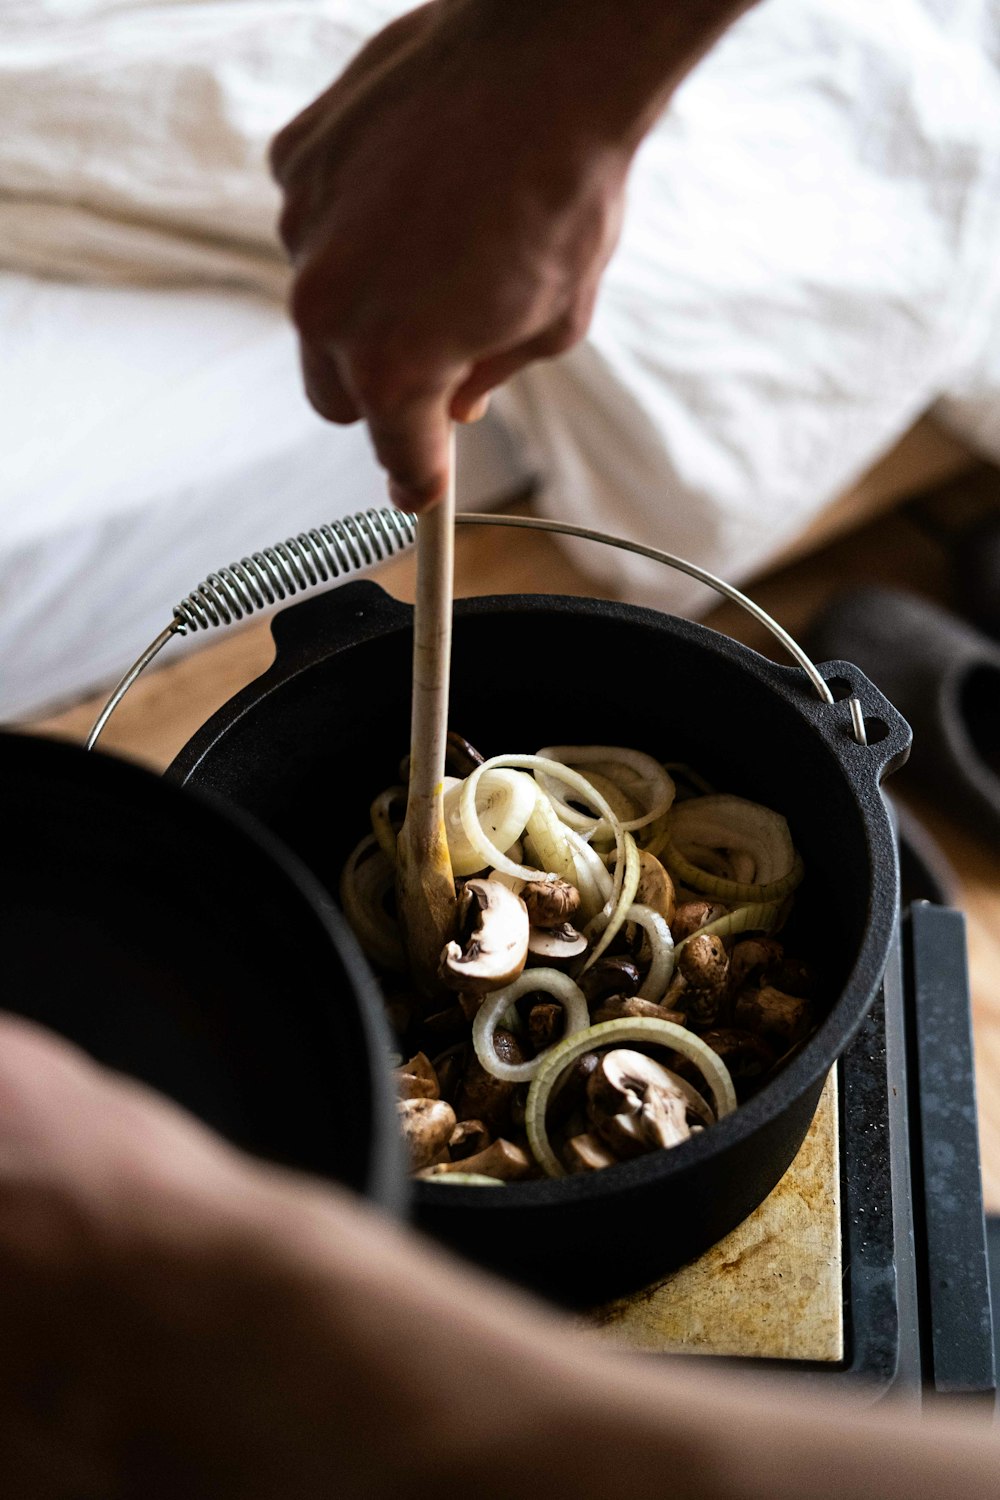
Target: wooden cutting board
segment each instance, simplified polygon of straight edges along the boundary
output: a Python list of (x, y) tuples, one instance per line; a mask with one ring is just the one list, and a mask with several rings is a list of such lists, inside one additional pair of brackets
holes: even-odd
[(837, 1078), (835, 1070), (827, 1080), (814, 1121), (794, 1162), (764, 1203), (743, 1223), (696, 1262), (633, 1295), (593, 1310), (586, 1318), (602, 1335), (630, 1348), (650, 1352), (840, 1362), (844, 1352), (841, 1219)]

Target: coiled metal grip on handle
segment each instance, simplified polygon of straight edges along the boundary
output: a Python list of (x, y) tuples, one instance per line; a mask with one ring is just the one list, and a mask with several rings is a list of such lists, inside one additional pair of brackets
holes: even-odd
[[(118, 683), (95, 722), (85, 746), (92, 750), (112, 713), (138, 676), (172, 637), (235, 623), (261, 610), (347, 574), (365, 570), (409, 548), (416, 541), (417, 516), (387, 507), (358, 513), (295, 536), (212, 573), (174, 608), (172, 621), (147, 648)], [(576, 525), (541, 518), (468, 513), (455, 515), (456, 524), (503, 526), (546, 531), (598, 542), (648, 558), (691, 576), (739, 605), (768, 630), (805, 672), (821, 700), (832, 705), (834, 695), (811, 659), (788, 633), (758, 605), (728, 583), (696, 565), (667, 552)], [(853, 731), (858, 744), (866, 744), (863, 710), (857, 696), (850, 699)]]
[(287, 539), (213, 573), (174, 608), (175, 633), (183, 634), (233, 623), (298, 593), (377, 564), (416, 543), (416, 516), (388, 508), (358, 513)]

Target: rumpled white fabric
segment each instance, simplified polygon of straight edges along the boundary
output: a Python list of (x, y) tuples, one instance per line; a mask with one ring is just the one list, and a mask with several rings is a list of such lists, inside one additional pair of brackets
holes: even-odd
[[(525, 372), (500, 393), (494, 407), (525, 465), (542, 477), (544, 511), (678, 552), (737, 582), (754, 573), (929, 408), (979, 450), (1000, 460), (1000, 0), (767, 0), (737, 24), (683, 86), (636, 161), (622, 241), (607, 271), (590, 335), (578, 350)], [(329, 82), (364, 40), (409, 5), (391, 0), (0, 0), (0, 270), (77, 281), (79, 298), (102, 297), (92, 337), (114, 342), (109, 288), (121, 288), (118, 321), (138, 316), (137, 292), (163, 306), (186, 297), (185, 328), (198, 340), (192, 295), (259, 299), (261, 350), (272, 349), (288, 277), (274, 231), (279, 198), (264, 165), (268, 137)], [(8, 480), (0, 480), (0, 563), (13, 536), (67, 524), (65, 486), (51, 497), (24, 476), (52, 472), (64, 425), (81, 444), (80, 420), (66, 423), (37, 378), (29, 409), (10, 368), (0, 414)], [(690, 581), (614, 551), (581, 545), (580, 562), (626, 596), (685, 612), (706, 602)], [(220, 325), (207, 333), (200, 375), (203, 402), (235, 377)], [(293, 457), (301, 421), (254, 380), (259, 416)], [(96, 459), (73, 485), (78, 527), (87, 527), (88, 496), (105, 520), (115, 509)], [(151, 335), (143, 390), (154, 415), (170, 389)], [(160, 458), (183, 493), (185, 431), (175, 424)], [(212, 462), (199, 420), (191, 456), (206, 504), (211, 504)], [(332, 474), (359, 455), (355, 436), (333, 431), (324, 456)], [(13, 364), (19, 359), (18, 294), (9, 321), (0, 303), (0, 336)], [(129, 513), (142, 510), (150, 478), (136, 450)], [(227, 400), (218, 403), (220, 449), (226, 445)], [(287, 514), (288, 531), (327, 517)], [(52, 321), (52, 359), (59, 360), (57, 321)], [(609, 58), (609, 76), (629, 60)], [(35, 312), (46, 288), (36, 279)]]

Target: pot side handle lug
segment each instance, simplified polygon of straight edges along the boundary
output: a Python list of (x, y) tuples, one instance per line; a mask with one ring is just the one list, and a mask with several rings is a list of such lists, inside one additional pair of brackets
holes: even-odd
[[(833, 705), (817, 703), (814, 709), (824, 722), (828, 737), (851, 778), (872, 775), (877, 784), (902, 767), (909, 757), (912, 741), (911, 726), (872, 681), (854, 664), (839, 660), (818, 663), (818, 670), (832, 691), (836, 700)], [(850, 700), (856, 696), (861, 706), (866, 742), (861, 745), (856, 736)]]
[(364, 640), (411, 624), (412, 608), (396, 600), (377, 584), (367, 579), (347, 583), (282, 608), (272, 617), (271, 628), (276, 654), (274, 666), (283, 675), (333, 655)]

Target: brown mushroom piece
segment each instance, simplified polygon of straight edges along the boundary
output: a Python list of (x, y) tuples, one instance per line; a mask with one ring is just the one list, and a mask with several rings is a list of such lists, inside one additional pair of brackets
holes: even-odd
[(532, 881), (525, 884), (519, 893), (525, 903), (532, 926), (542, 928), (559, 928), (570, 921), (580, 907), (580, 894), (576, 887), (561, 878), (550, 881)]
[(778, 966), (784, 958), (783, 945), (775, 939), (764, 936), (744, 937), (734, 944), (730, 956), (730, 980), (734, 992), (740, 991), (770, 975)]
[(528, 954), (546, 966), (555, 966), (579, 956), (586, 951), (589, 944), (587, 938), (566, 921), (558, 927), (546, 928), (533, 926), (529, 929)]
[(440, 1098), (441, 1092), (437, 1075), (433, 1066), (425, 1054), (421, 1052), (394, 1069), (393, 1075), (396, 1083), (397, 1097), (401, 1099), (412, 1098)]
[(595, 1012), (592, 1019), (595, 1024), (626, 1018), (646, 1018), (664, 1020), (684, 1027), (688, 1019), (683, 1012), (671, 1010), (664, 1006), (635, 996), (612, 996)]
[(490, 1143), (490, 1132), (481, 1120), (460, 1120), (455, 1126), (448, 1143), (450, 1158), (455, 1161), (463, 1160), (484, 1150)]
[(639, 853), (640, 869), (640, 878), (634, 902), (649, 907), (663, 917), (669, 925), (673, 922), (675, 913), (675, 892), (673, 880), (659, 860), (647, 851), (641, 849)]
[(535, 1050), (540, 1052), (552, 1046), (564, 1033), (565, 1025), (565, 1012), (562, 1006), (554, 1002), (542, 1001), (533, 1006), (528, 1016), (528, 1038)]
[(435, 1164), (419, 1176), (434, 1177), (458, 1172), (493, 1177), (501, 1181), (516, 1181), (531, 1175), (533, 1168), (532, 1160), (523, 1149), (502, 1137), (476, 1154), (458, 1161)]
[(770, 1069), (776, 1059), (776, 1053), (773, 1047), (764, 1039), (743, 1028), (729, 1027), (709, 1030), (702, 1033), (702, 1040), (714, 1050), (726, 1065), (734, 1082), (738, 1084), (759, 1078)]
[(587, 1085), (587, 1113), (594, 1131), (620, 1160), (659, 1148), (666, 1149), (687, 1139), (691, 1132), (686, 1118), (693, 1103), (677, 1079), (659, 1063), (642, 1053), (620, 1047), (602, 1056)]
[[(517, 1087), (515, 1083), (497, 1078), (483, 1068), (474, 1051), (470, 1050), (455, 1104), (456, 1113), (459, 1119), (477, 1119), (483, 1121), (495, 1134), (499, 1134), (509, 1124), (511, 1107)], [(513, 1033), (499, 1027), (494, 1033), (494, 1048), (501, 1061), (517, 1065), (526, 1059)]]
[(723, 914), (725, 908), (705, 900), (694, 900), (675, 905), (673, 920), (669, 923), (675, 943), (679, 944), (699, 929)]
[(412, 1098), (399, 1101), (397, 1107), (403, 1138), (412, 1169), (418, 1170), (430, 1164), (447, 1146), (456, 1124), (455, 1112), (449, 1104), (439, 1099)]
[(580, 976), (578, 983), (591, 1007), (612, 995), (635, 995), (642, 982), (638, 967), (629, 959), (619, 956), (603, 956)]
[(439, 972), (442, 981), (450, 988), (471, 995), (483, 994), (512, 982), (523, 970), (528, 951), (529, 921), (525, 904), (510, 888), (494, 880), (475, 878), (466, 881), (458, 901), (458, 928), (463, 941), (450, 941), (442, 951)]
[(722, 940), (715, 934), (700, 934), (685, 941), (677, 950), (677, 971), (662, 1001), (666, 1008), (682, 1008), (689, 1022), (700, 1026), (714, 1025), (727, 995), (729, 960)]
[(736, 1024), (762, 1036), (777, 1039), (786, 1046), (793, 1045), (808, 1033), (811, 1018), (809, 1002), (803, 998), (789, 995), (770, 985), (763, 985), (758, 989), (745, 992), (737, 997), (733, 1017)]
[(567, 1141), (563, 1151), (563, 1162), (570, 1174), (600, 1170), (615, 1164), (617, 1159), (596, 1136), (588, 1132), (574, 1137)]

